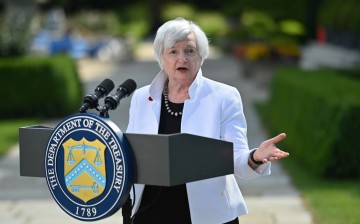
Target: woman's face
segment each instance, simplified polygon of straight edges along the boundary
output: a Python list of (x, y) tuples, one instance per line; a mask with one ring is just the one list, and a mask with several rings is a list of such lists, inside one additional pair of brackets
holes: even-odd
[(175, 43), (171, 48), (167, 49), (166, 48), (162, 54), (163, 60), (163, 69), (170, 79), (181, 81), (182, 80), (190, 81), (192, 82), (195, 78), (198, 71), (201, 65), (201, 57), (198, 51), (196, 44), (195, 35), (191, 32), (187, 37), (180, 41)]

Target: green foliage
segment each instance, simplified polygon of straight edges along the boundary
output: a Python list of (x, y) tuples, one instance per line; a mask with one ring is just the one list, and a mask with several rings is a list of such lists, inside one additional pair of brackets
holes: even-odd
[(8, 102), (0, 104), (0, 110), (1, 118), (37, 117), (41, 117), (45, 118), (68, 115), (77, 111), (81, 103), (82, 91), (82, 86), (79, 79), (75, 63), (71, 58), (64, 56), (56, 57), (34, 57), (12, 58), (8, 58), (0, 60), (0, 87), (4, 93), (11, 93), (7, 98)]
[(305, 169), (301, 163), (292, 160), (290, 155), (289, 159), (283, 160), (282, 163), (287, 171), (290, 175), (295, 186), (300, 190), (307, 207), (311, 210), (315, 223), (320, 224), (334, 224), (343, 223), (345, 219), (347, 223), (356, 224), (360, 218), (360, 214), (358, 211), (360, 204), (360, 180), (331, 180), (315, 177), (312, 173)]
[(195, 19), (195, 15), (196, 13), (194, 7), (189, 4), (181, 3), (173, 3), (171, 4), (167, 4), (162, 7), (161, 14), (161, 18), (165, 21), (171, 20), (180, 17), (182, 17), (186, 19), (193, 20)]
[(295, 20), (283, 20), (279, 22), (279, 28), (282, 33), (290, 35), (304, 35), (305, 31), (304, 25), (299, 22)]
[(69, 20), (72, 27), (84, 34), (95, 37), (100, 36), (105, 36), (112, 35), (110, 36), (132, 37), (136, 40), (140, 40), (146, 36), (149, 33), (151, 25), (150, 15), (146, 6), (147, 5), (135, 4), (131, 4), (119, 10), (114, 9), (102, 10), (103, 11), (95, 10), (84, 10), (70, 16)]
[[(245, 52), (252, 51), (248, 46), (260, 44), (265, 44), (271, 54), (266, 54), (266, 56), (275, 55), (281, 58), (297, 58), (300, 54), (300, 43), (306, 32), (303, 24), (296, 20), (290, 19), (276, 20), (274, 16), (258, 10), (245, 10), (242, 14), (239, 21), (240, 21), (241, 26), (236, 27), (229, 32), (228, 36), (230, 40), (236, 43), (242, 43)], [(249, 55), (246, 52), (245, 55)]]
[(243, 29), (247, 30), (248, 33), (249, 31), (249, 37), (252, 38), (259, 39), (268, 38), (274, 34), (277, 30), (277, 27), (275, 22), (273, 18), (265, 13), (259, 11), (249, 10), (251, 11), (246, 11), (242, 13), (241, 20), (243, 27)]
[(360, 155), (358, 148), (357, 137), (360, 132), (360, 82), (351, 80), (335, 71), (330, 70), (304, 71), (288, 68), (282, 68), (277, 71), (273, 84), (271, 96), (266, 112), (266, 119), (272, 131), (279, 132), (285, 132), (289, 135), (284, 143), (286, 147), (290, 149), (293, 157), (299, 160), (310, 171), (320, 176), (324, 176), (338, 178), (356, 178), (360, 177), (360, 168), (357, 164), (357, 159)]
[(135, 38), (135, 40), (140, 40), (144, 38), (149, 33), (151, 25), (151, 17), (148, 9), (145, 4), (131, 4), (124, 9), (118, 12), (118, 17), (120, 22), (119, 33), (123, 36), (130, 36)]
[(203, 29), (207, 36), (210, 41), (210, 43), (214, 45), (218, 45), (220, 38), (225, 36), (228, 32), (229, 27), (225, 18), (221, 13), (213, 11), (197, 11), (192, 5), (183, 3), (176, 3), (174, 4), (169, 4), (164, 6), (161, 11), (162, 11), (161, 15), (162, 20), (166, 21), (181, 17), (193, 21), (197, 24)]
[(141, 40), (148, 34), (150, 30), (150, 26), (149, 21), (148, 21), (144, 19), (142, 20), (138, 20), (123, 24), (121, 28), (121, 33), (126, 36), (134, 37), (136, 41), (140, 41)]
[(286, 0), (273, 0), (269, 1), (257, 0), (242, 0), (240, 1), (236, 0), (232, 0), (223, 5), (223, 10), (226, 14), (234, 17), (239, 16), (242, 12), (249, 11), (254, 11), (252, 10), (260, 11), (268, 15), (269, 15), (277, 21), (287, 19), (292, 19), (304, 23), (307, 19), (308, 14), (307, 13), (307, 1), (299, 0), (294, 0), (290, 2)]
[(224, 16), (219, 13), (215, 12), (201, 12), (196, 14), (195, 19), (196, 23), (203, 29), (207, 36), (210, 41), (211, 44), (218, 45), (221, 37), (224, 37), (228, 32), (228, 27), (227, 22)]
[(248, 33), (248, 39), (262, 39), (260, 40), (268, 39), (268, 40), (279, 36), (295, 39), (304, 35), (305, 31), (304, 25), (300, 22), (296, 20), (292, 19), (276, 20), (274, 16), (266, 13), (262, 11), (254, 10), (247, 10), (242, 13), (240, 20), (242, 25), (241, 29)]
[(335, 72), (337, 72), (342, 74), (342, 75), (351, 79), (354, 79), (354, 81), (360, 81), (360, 69), (356, 69), (348, 70), (344, 69), (340, 69)]
[(360, 2), (357, 0), (328, 0), (323, 2), (319, 11), (319, 14), (317, 19), (319, 24), (332, 29), (339, 30), (343, 30), (355, 32), (360, 32), (360, 14), (358, 10), (360, 7)]
[(76, 28), (84, 33), (95, 35), (118, 35), (118, 31), (120, 24), (117, 17), (115, 13), (110, 11), (97, 11), (94, 10), (90, 11), (81, 11), (74, 15), (69, 17), (69, 19), (71, 26)]
[(338, 25), (336, 25), (338, 13), (338, 9), (337, 2), (340, 2), (337, 0), (324, 1), (319, 12), (318, 17), (318, 23), (327, 27), (331, 27), (334, 28)]
[(26, 53), (30, 38), (30, 32), (29, 28), (30, 28), (31, 17), (25, 12), (23, 16), (19, 16), (13, 15), (14, 16), (6, 15), (0, 19), (0, 57), (6, 57), (21, 56)]

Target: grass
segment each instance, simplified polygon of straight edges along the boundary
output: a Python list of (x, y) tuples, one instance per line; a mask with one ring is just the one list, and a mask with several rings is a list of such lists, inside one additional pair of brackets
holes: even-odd
[(10, 148), (11, 147), (18, 142), (19, 130), (20, 127), (31, 125), (36, 125), (38, 121), (33, 119), (15, 119), (13, 120), (0, 120), (0, 157), (4, 155)]
[(360, 180), (332, 180), (315, 177), (308, 171), (292, 160), (288, 159), (283, 161), (284, 166), (292, 178), (294, 184), (301, 192), (307, 206), (311, 211), (315, 220), (314, 220), (316, 224), (340, 224), (338, 223), (356, 224), (360, 224), (360, 215), (359, 211), (360, 205)]

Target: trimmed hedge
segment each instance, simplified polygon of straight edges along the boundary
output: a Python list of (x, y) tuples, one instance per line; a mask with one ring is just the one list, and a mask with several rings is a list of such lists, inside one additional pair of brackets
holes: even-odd
[(335, 72), (342, 74), (340, 75), (344, 76), (347, 76), (349, 78), (354, 79), (354, 81), (360, 81), (360, 69), (357, 68), (357, 69), (348, 70), (344, 69), (340, 69)]
[(0, 61), (0, 86), (4, 101), (0, 105), (0, 119), (26, 117), (39, 117), (46, 118), (64, 116), (78, 111), (82, 100), (82, 95), (83, 91), (81, 82), (78, 75), (75, 62), (70, 58), (64, 55), (53, 57), (34, 57), (12, 58), (2, 58)]
[(338, 71), (325, 70), (311, 71), (304, 71), (293, 68), (282, 68), (277, 70), (273, 81), (272, 92), (267, 106), (265, 106), (264, 117), (270, 128), (274, 133), (283, 132), (287, 132), (287, 138), (282, 144), (291, 153), (293, 158), (299, 160), (301, 164), (313, 174), (324, 177), (345, 178), (356, 178), (360, 177), (360, 166), (357, 164), (360, 157), (360, 148), (358, 143), (360, 130), (360, 82), (356, 79), (350, 79), (348, 75), (343, 75)]

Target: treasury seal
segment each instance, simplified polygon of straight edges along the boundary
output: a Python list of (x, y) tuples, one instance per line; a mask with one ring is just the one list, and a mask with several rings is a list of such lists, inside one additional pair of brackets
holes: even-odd
[(48, 187), (54, 199), (57, 203), (66, 213), (75, 218), (84, 221), (93, 221), (105, 218), (113, 214), (121, 208), (129, 194), (133, 180), (134, 173), (132, 153), (130, 147), (119, 128), (111, 121), (107, 118), (102, 117), (95, 114), (85, 113), (81, 113), (69, 117), (60, 122), (54, 130), (48, 142), (45, 155), (45, 175)]

